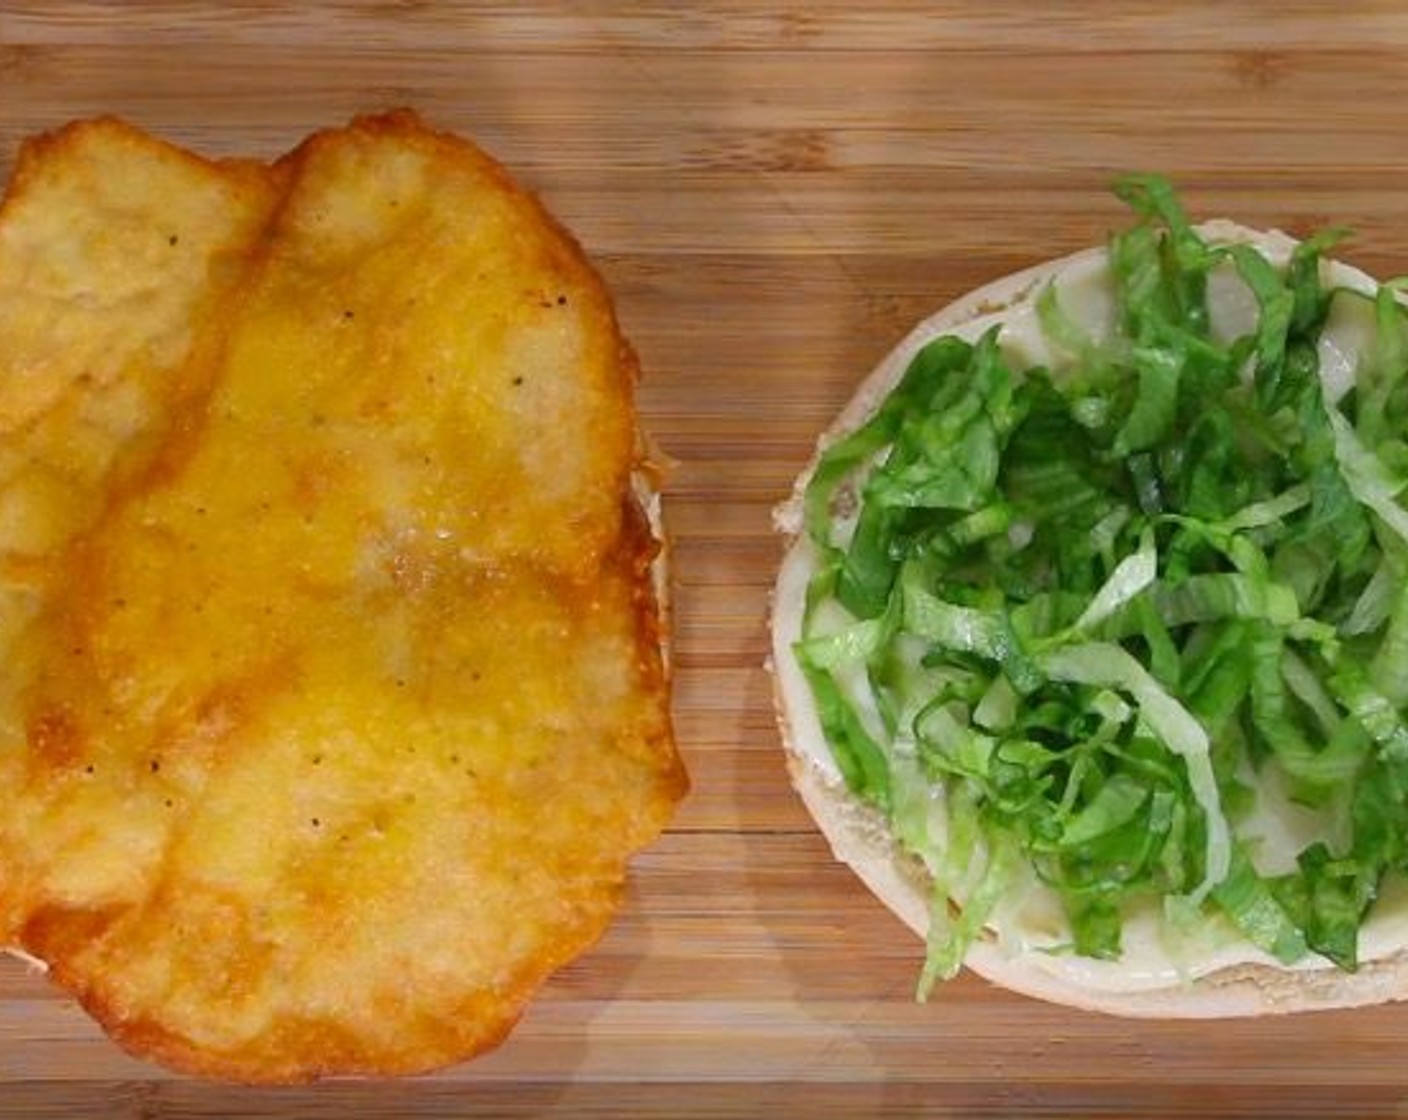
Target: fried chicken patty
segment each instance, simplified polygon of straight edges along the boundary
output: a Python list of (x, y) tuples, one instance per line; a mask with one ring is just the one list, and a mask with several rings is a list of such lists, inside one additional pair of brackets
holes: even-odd
[(601, 283), (570, 238), (478, 149), (398, 113), (316, 135), (275, 165), (207, 163), (112, 120), (80, 124), (26, 145), (0, 216), (0, 650), (7, 668), (0, 696), (0, 942), (40, 958), (125, 1047), (187, 1071), (249, 1081), (291, 1081), (338, 1073), (407, 1073), (456, 1062), (501, 1041), (544, 976), (598, 938), (619, 902), (627, 858), (661, 831), (686, 783), (672, 740), (652, 572), (659, 546), (631, 488), (643, 476), (632, 401), (635, 367)]

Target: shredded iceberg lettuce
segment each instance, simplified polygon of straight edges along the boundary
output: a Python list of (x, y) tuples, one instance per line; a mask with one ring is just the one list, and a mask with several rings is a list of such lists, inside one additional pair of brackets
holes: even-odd
[[(1190, 224), (1168, 182), (1139, 175), (1116, 184), (1136, 220), (1108, 243), (1119, 329), (1097, 340), (1068, 315), (1053, 284), (1037, 298), (1038, 318), (1059, 368), (1014, 368), (994, 327), (974, 343), (948, 335), (925, 346), (868, 422), (824, 453), (805, 493), (806, 527), (820, 554), (798, 650), (827, 738), (849, 788), (895, 817), (896, 834), (928, 862), (936, 884), (924, 986), (953, 974), (1023, 863), (1061, 899), (1074, 952), (1117, 959), (1124, 915), (1137, 905), (1224, 916), (1248, 941), (1287, 963), (1315, 951), (1347, 970), (1357, 967), (1357, 935), (1385, 876), (1408, 867), (1408, 511), (1400, 500), (1408, 479), (1408, 322), (1391, 285), (1374, 297), (1323, 285), (1320, 253), (1340, 237), (1338, 230), (1307, 240), (1280, 266), (1251, 245), (1211, 245)], [(1238, 825), (1268, 768), (1276, 768), (1298, 803), (1324, 815), (1324, 835), (1299, 853), (1291, 872), (1262, 873)], [(1317, 342), (1337, 300), (1370, 300), (1377, 341), (1348, 393), (1332, 394), (1319, 377)], [(1219, 267), (1241, 279), (1258, 311), (1255, 327), (1230, 341), (1213, 334), (1208, 277)], [(943, 836), (932, 836), (922, 807), (938, 799), (946, 808)]]

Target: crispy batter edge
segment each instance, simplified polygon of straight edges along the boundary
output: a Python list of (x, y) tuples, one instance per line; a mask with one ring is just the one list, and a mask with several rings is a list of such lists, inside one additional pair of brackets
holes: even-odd
[(57, 151), (82, 143), (89, 134), (104, 133), (165, 160), (206, 171), (213, 171), (241, 179), (239, 183), (230, 182), (230, 186), (244, 191), (258, 189), (258, 181), (268, 174), (268, 166), (253, 160), (209, 158), (154, 135), (124, 119), (113, 115), (101, 115), (69, 122), (54, 129), (26, 137), (19, 144), (8, 181), (0, 198), (0, 223), (8, 217), (15, 206), (26, 200), (40, 174), (41, 165)]

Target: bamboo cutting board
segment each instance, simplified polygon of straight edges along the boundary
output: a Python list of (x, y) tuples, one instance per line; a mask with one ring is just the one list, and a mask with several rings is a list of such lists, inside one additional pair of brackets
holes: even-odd
[(670, 481), (668, 515), (676, 543), (677, 729), (695, 789), (668, 835), (636, 861), (627, 909), (596, 950), (554, 978), (501, 1051), (423, 1081), (259, 1091), (196, 1084), (124, 1057), (65, 997), (13, 961), (0, 961), (0, 1115), (31, 1117), (699, 1115), (1408, 1115), (1408, 1006), (1235, 1024), (1131, 1023), (1034, 1004), (965, 976), (924, 1007), (911, 1001), (921, 947), (831, 859), (785, 780), (764, 671), (766, 598), (778, 551), (768, 516), (854, 384), (916, 318), (986, 279), (1099, 240), (1121, 212), (1105, 188), (1118, 169), (1160, 169), (1175, 176), (1195, 212), (1303, 231), (1333, 221), (1361, 231), (1346, 256), (1380, 276), (1408, 273), (1408, 14), (1381, 4), (930, 3), (867, 5), (828, 0), (786, 8), (730, 2), (468, 6), (405, 2), (191, 4), (0, 3), (0, 167), (7, 171), (20, 137), (78, 116), (113, 111), (210, 154), (278, 154), (308, 131), (365, 110), (408, 104), (493, 151), (573, 229), (606, 274), (647, 375), (639, 396), (647, 427), (679, 464)]

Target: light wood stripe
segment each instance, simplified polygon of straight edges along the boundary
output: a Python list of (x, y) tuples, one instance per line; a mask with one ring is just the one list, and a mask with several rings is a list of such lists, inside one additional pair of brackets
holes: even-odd
[(1171, 9), (1156, 3), (1062, 5), (1036, 18), (1023, 0), (1002, 0), (977, 7), (959, 0), (905, 0), (861, 9), (846, 0), (831, 0), (765, 8), (740, 0), (681, 6), (659, 2), (625, 5), (600, 2), (541, 4), (526, 12), (520, 5), (499, 3), (445, 5), (367, 1), (290, 7), (271, 3), (250, 4), (241, 18), (190, 0), (162, 4), (157, 10), (126, 4), (122, 13), (103, 2), (53, 4), (32, 0), (7, 5), (6, 39), (11, 43), (189, 44), (210, 41), (263, 50), (269, 44), (354, 47), (392, 53), (443, 47), (447, 40), (473, 40), (482, 50), (529, 49), (539, 52), (595, 54), (628, 48), (655, 51), (671, 47), (731, 54), (784, 47), (809, 51), (911, 53), (940, 49), (997, 52), (1035, 48), (1086, 51), (1211, 50), (1232, 47), (1261, 51), (1380, 50), (1408, 35), (1402, 10), (1390, 3), (1359, 5), (1352, 18), (1327, 20), (1323, 4), (1305, 0), (1279, 4), (1275, 20), (1260, 6), (1200, 0)]

